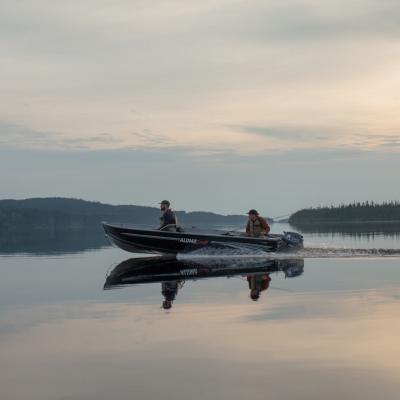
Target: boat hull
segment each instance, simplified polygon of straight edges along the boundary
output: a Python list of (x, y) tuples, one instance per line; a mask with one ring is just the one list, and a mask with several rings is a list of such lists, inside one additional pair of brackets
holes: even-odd
[(222, 249), (260, 250), (267, 252), (274, 252), (284, 250), (291, 250), (301, 248), (303, 244), (302, 236), (290, 232), (283, 235), (271, 235), (261, 238), (256, 238), (238, 235), (233, 235), (223, 231), (210, 231), (194, 230), (182, 232), (174, 232), (140, 228), (134, 227), (124, 224), (115, 224), (103, 223), (103, 227), (106, 234), (111, 242), (120, 248), (126, 251), (136, 253), (169, 254), (186, 253), (205, 248)]

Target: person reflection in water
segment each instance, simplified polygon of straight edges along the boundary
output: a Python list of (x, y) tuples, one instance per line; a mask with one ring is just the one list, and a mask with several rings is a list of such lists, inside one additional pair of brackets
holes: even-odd
[(170, 309), (172, 306), (173, 302), (175, 299), (178, 292), (178, 290), (182, 288), (184, 283), (180, 281), (167, 281), (161, 283), (161, 292), (164, 297), (164, 300), (162, 304), (162, 308), (166, 310)]
[(250, 291), (250, 297), (253, 301), (257, 301), (259, 299), (261, 292), (267, 290), (269, 286), (271, 279), (268, 273), (263, 275), (248, 275), (247, 278), (248, 283)]

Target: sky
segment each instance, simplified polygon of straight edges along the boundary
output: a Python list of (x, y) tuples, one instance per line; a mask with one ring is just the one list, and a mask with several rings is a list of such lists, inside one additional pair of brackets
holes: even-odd
[(0, 198), (63, 196), (120, 204), (156, 205), (162, 199), (169, 198), (176, 210), (205, 210), (223, 213), (245, 213), (252, 207), (269, 216), (285, 215), (305, 207), (366, 200), (378, 201), (399, 199), (400, 139), (400, 2), (396, 0), (212, 0), (195, 1), (73, 0), (2, 0), (0, 6)]

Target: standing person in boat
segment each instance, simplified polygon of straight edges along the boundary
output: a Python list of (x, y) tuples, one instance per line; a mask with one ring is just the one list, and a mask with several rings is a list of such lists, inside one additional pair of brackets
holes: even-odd
[(266, 235), (270, 232), (270, 228), (266, 219), (260, 216), (256, 209), (251, 209), (248, 213), (249, 217), (246, 228), (246, 233), (249, 237), (250, 236), (258, 237)]
[(168, 200), (164, 200), (160, 203), (160, 207), (162, 214), (160, 218), (160, 226), (159, 228), (160, 230), (169, 225), (174, 225), (170, 228), (172, 228), (177, 225), (177, 219), (175, 213), (171, 210), (170, 206), (170, 202)]

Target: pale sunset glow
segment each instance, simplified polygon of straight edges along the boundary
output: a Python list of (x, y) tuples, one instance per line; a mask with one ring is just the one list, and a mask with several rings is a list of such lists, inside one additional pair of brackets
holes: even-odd
[[(136, 389), (149, 384), (159, 387), (166, 380), (172, 385), (176, 364), (180, 365), (186, 379), (180, 381), (180, 390), (185, 391), (186, 385), (194, 379), (192, 362), (199, 366), (202, 360), (209, 360), (207, 368), (201, 375), (209, 378), (208, 388), (214, 388), (214, 381), (220, 382), (222, 370), (229, 380), (239, 379), (254, 396), (259, 384), (269, 382), (270, 391), (295, 396), (310, 384), (323, 387), (329, 400), (335, 398), (333, 393), (351, 391), (359, 394), (364, 392), (373, 398), (384, 381), (388, 392), (394, 391), (399, 379), (400, 367), (397, 355), (392, 349), (398, 349), (399, 322), (392, 317), (399, 312), (398, 289), (390, 291), (373, 290), (336, 293), (299, 293), (295, 295), (272, 290), (265, 305), (251, 314), (245, 304), (236, 305), (225, 302), (218, 304), (180, 304), (173, 313), (162, 315), (157, 306), (118, 303), (90, 305), (68, 304), (68, 320), (59, 320), (60, 309), (55, 306), (45, 309), (35, 308), (14, 314), (16, 321), (15, 335), (4, 338), (6, 346), (2, 357), (8, 366), (3, 375), (10, 380), (15, 374), (31, 385), (44, 374), (50, 379), (44, 391), (55, 396), (59, 390), (69, 390), (64, 385), (73, 381), (75, 390), (88, 391), (90, 387), (100, 388), (102, 393), (117, 390), (117, 382), (124, 383), (124, 379), (134, 380)], [(93, 358), (101, 366), (96, 375), (92, 375), (88, 366)], [(205, 319), (212, 327), (212, 340), (204, 341), (209, 333), (203, 324)], [(17, 326), (20, 319), (28, 320), (35, 318), (36, 324), (25, 323), (24, 330)], [(136, 381), (141, 368), (147, 370), (150, 363), (151, 373)], [(106, 366), (111, 367), (118, 378), (105, 376)], [(28, 396), (29, 385), (18, 389), (19, 395)], [(54, 366), (58, 364), (64, 373), (62, 378), (56, 374)], [(234, 397), (232, 384), (223, 389)], [(77, 368), (67, 369), (74, 359)], [(78, 310), (83, 314), (80, 318), (73, 318)], [(42, 369), (34, 368), (39, 359)], [(49, 341), (44, 339), (49, 336), (58, 339)], [(375, 386), (371, 387), (366, 383), (373, 380)], [(360, 376), (365, 381), (358, 387)], [(289, 375), (291, 384), (285, 383)], [(82, 342), (82, 337), (92, 339)], [(154, 351), (150, 356), (146, 349)], [(337, 382), (344, 386), (338, 389)], [(25, 367), (20, 370), (21, 362)], [(175, 366), (170, 368), (160, 366)]]
[[(14, 2), (6, 0), (0, 7), (1, 106), (0, 115), (0, 145), (3, 152), (13, 151), (13, 159), (31, 160), (28, 169), (34, 173), (40, 152), (66, 154), (88, 152), (87, 158), (94, 157), (96, 152), (111, 152), (109, 169), (117, 170), (121, 152), (131, 152), (134, 159), (145, 157), (148, 152), (155, 152), (180, 163), (183, 157), (191, 157), (192, 163), (225, 163), (230, 170), (247, 158), (246, 167), (234, 173), (244, 181), (262, 168), (288, 170), (300, 155), (308, 160), (321, 158), (326, 161), (338, 163), (338, 181), (342, 175), (340, 158), (345, 157), (356, 163), (354, 153), (364, 163), (380, 164), (378, 180), (386, 179), (388, 169), (380, 161), (383, 157), (393, 170), (398, 168), (400, 113), (400, 53), (398, 43), (400, 31), (400, 3), (388, 0), (314, 1), (172, 1), (84, 1), (55, 2), (48, 0)], [(120, 203), (134, 201), (146, 204), (154, 200), (150, 195), (133, 198), (116, 192), (114, 197), (95, 187), (89, 192), (79, 184), (69, 183), (62, 194)], [(310, 198), (301, 194), (298, 198), (302, 206), (328, 202), (328, 197)], [(5, 195), (11, 191), (21, 198), (28, 194), (5, 181), (0, 182)], [(44, 180), (36, 178), (37, 195), (52, 195)], [(310, 185), (320, 185), (321, 175), (333, 170), (321, 164)], [(157, 179), (149, 169), (142, 167), (140, 182)], [(213, 203), (216, 210), (238, 212), (241, 206), (229, 208), (221, 202)], [(292, 209), (293, 204), (271, 205), (278, 213)], [(365, 191), (362, 197), (379, 200), (381, 193)], [(202, 203), (193, 198), (190, 205), (180, 204), (186, 208), (202, 208)], [(384, 185), (385, 198), (397, 197), (389, 187)], [(88, 179), (94, 178), (88, 168), (84, 167), (81, 172)], [(169, 189), (158, 181), (160, 195)], [(278, 157), (279, 166), (269, 161), (269, 157)], [(358, 193), (349, 193), (348, 201), (356, 199)], [(295, 170), (302, 175), (306, 173), (301, 165)], [(71, 174), (69, 181), (77, 183), (76, 175)], [(259, 157), (264, 158), (264, 165), (258, 162)], [(232, 195), (232, 187), (224, 190)]]

